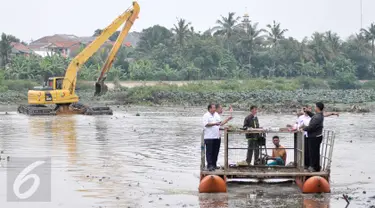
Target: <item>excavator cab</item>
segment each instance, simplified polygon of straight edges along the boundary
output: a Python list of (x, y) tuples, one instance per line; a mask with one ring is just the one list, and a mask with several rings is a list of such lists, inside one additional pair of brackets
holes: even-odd
[(33, 90), (49, 91), (54, 90), (62, 90), (63, 83), (64, 77), (49, 77), (47, 81), (43, 86), (39, 86), (33, 87)]
[(52, 77), (48, 79), (47, 87), (50, 88), (52, 88), (54, 90), (61, 90), (63, 87), (63, 83), (64, 77)]

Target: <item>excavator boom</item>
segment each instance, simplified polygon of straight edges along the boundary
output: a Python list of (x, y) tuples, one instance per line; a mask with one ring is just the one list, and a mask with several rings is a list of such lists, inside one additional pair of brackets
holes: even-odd
[[(137, 17), (139, 13), (140, 8), (137, 2), (133, 2), (133, 9), (127, 10), (116, 19), (106, 28), (102, 32), (96, 39), (75, 57), (71, 62), (66, 71), (65, 77), (63, 83), (63, 89), (69, 89), (72, 95), (75, 91), (76, 83), (77, 73), (82, 65), (102, 46), (109, 38), (112, 34), (116, 32), (119, 27), (126, 21), (126, 23), (130, 22), (127, 20), (131, 17)], [(128, 31), (131, 25), (129, 25), (127, 30)], [(126, 24), (124, 26), (128, 25), (130, 24)], [(107, 59), (110, 60), (110, 58)]]
[(134, 9), (126, 22), (121, 32), (115, 42), (110, 52), (98, 78), (95, 85), (95, 94), (93, 95), (100, 95), (106, 93), (107, 89), (108, 89), (104, 82), (106, 78), (106, 76), (112, 65), (114, 61), (114, 59), (118, 51), (122, 45), (128, 33), (134, 22), (138, 17), (139, 11), (139, 9), (135, 8)]

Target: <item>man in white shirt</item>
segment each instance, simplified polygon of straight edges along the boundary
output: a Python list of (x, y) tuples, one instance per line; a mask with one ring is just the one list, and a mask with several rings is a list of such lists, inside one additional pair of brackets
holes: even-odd
[(206, 148), (206, 154), (207, 168), (209, 171), (213, 171), (216, 168), (217, 156), (215, 157), (218, 145), (220, 148), (220, 141), (219, 139), (220, 135), (219, 130), (221, 122), (220, 120), (220, 116), (216, 115), (216, 109), (215, 104), (209, 104), (208, 107), (208, 112), (206, 112), (203, 116), (204, 139), (204, 141)]

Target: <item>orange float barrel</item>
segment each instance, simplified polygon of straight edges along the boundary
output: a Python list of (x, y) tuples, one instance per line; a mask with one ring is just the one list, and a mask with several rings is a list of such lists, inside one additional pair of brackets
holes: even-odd
[(326, 179), (322, 177), (318, 176), (313, 176), (306, 180), (304, 184), (303, 185), (302, 192), (305, 193), (330, 193), (330, 185)]
[(226, 181), (225, 183), (224, 179), (218, 176), (214, 175), (206, 175), (201, 181), (199, 187), (199, 193), (215, 193), (226, 192), (227, 190)]

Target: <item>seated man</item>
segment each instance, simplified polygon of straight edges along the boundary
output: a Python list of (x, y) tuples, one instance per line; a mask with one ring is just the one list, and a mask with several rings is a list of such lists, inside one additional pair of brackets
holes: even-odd
[(270, 162), (267, 165), (271, 166), (276, 165), (280, 165), (285, 166), (287, 154), (284, 147), (279, 144), (280, 140), (278, 136), (274, 136), (273, 139), (273, 143), (275, 146), (275, 147), (272, 152), (272, 157), (267, 157), (267, 160), (274, 160)]

